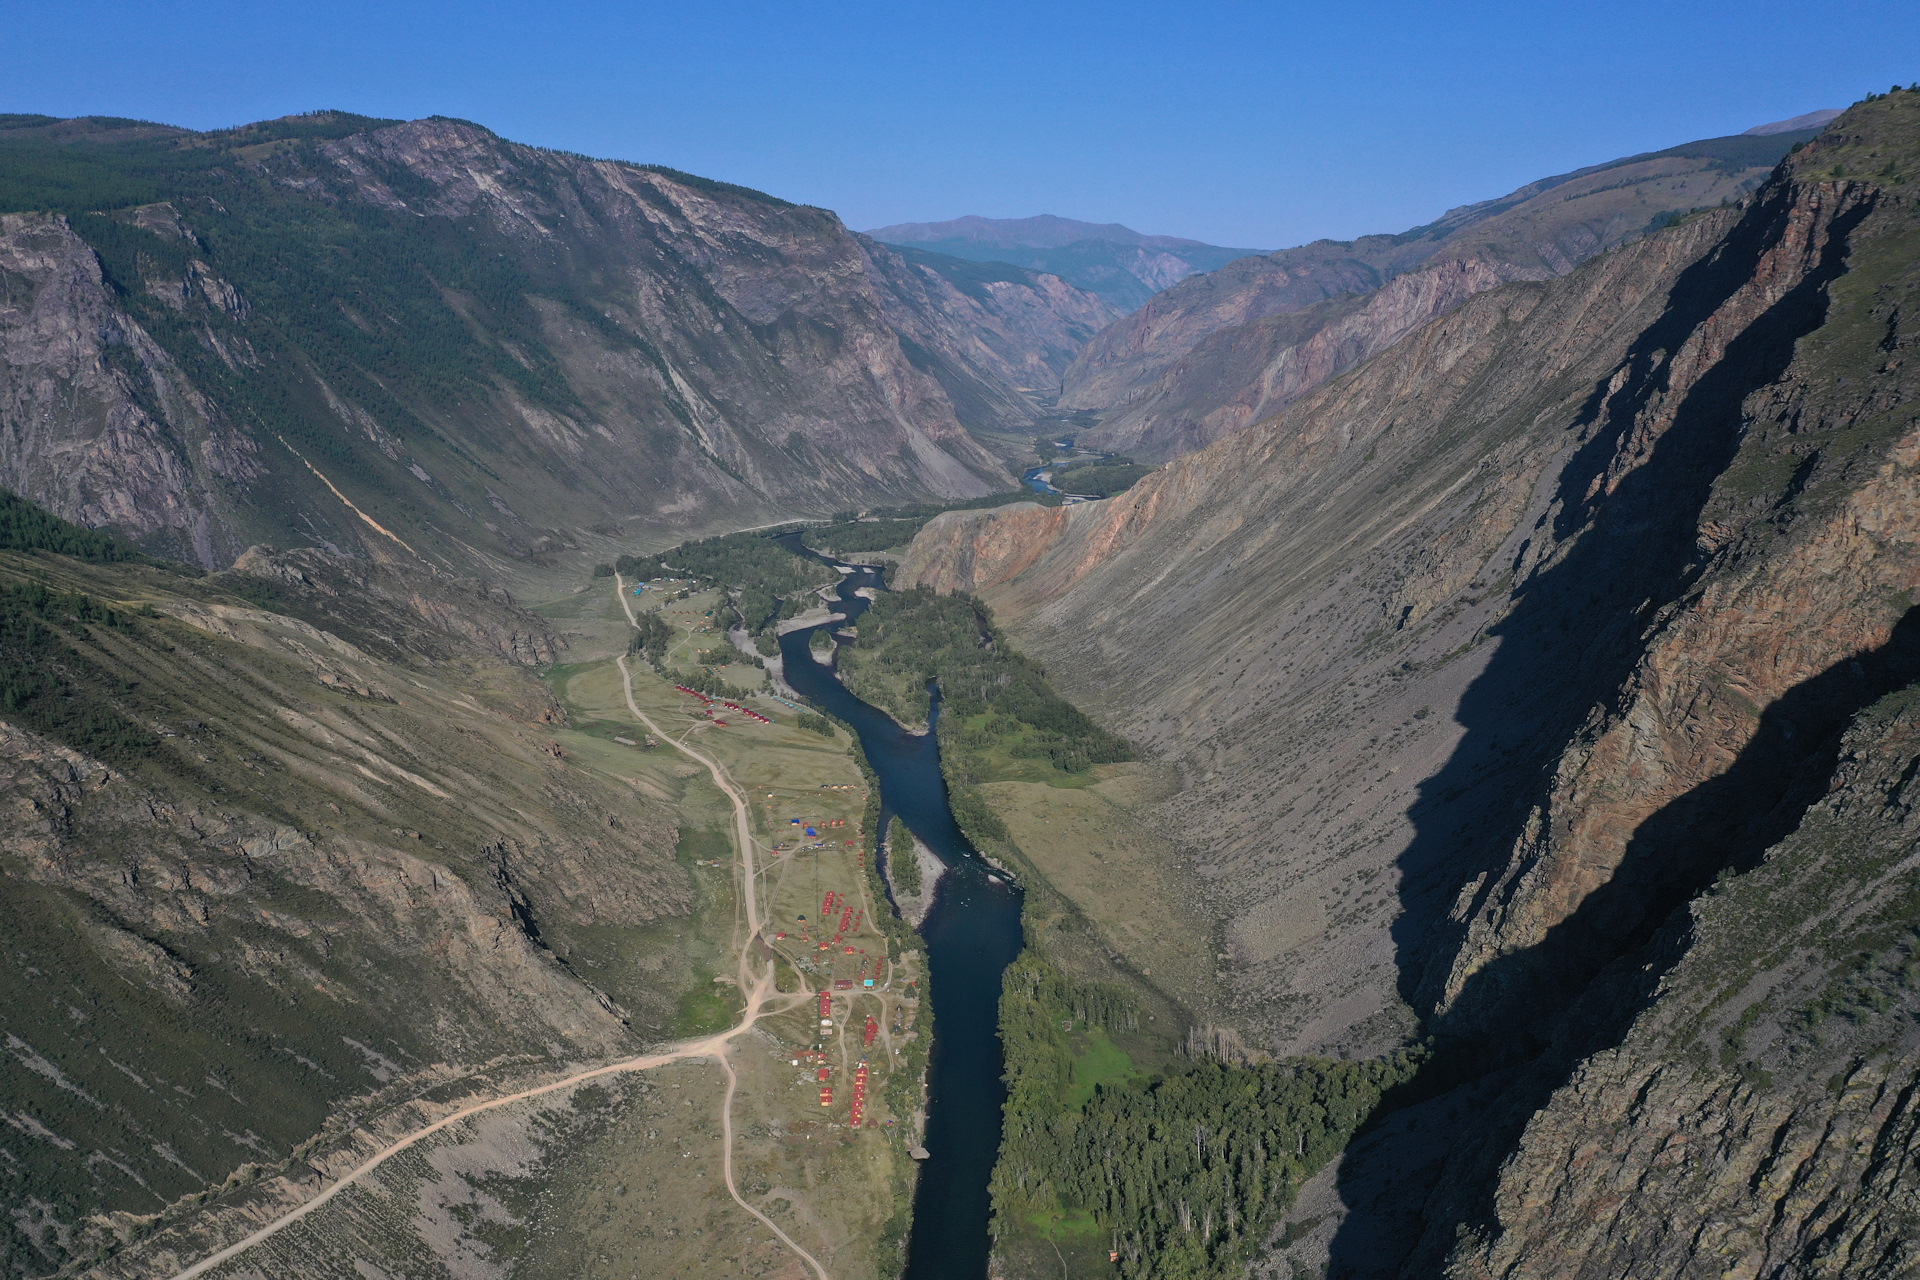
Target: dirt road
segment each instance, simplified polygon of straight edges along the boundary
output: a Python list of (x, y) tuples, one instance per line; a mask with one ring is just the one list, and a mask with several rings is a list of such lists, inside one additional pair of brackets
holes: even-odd
[[(746, 797), (716, 760), (673, 739), (637, 706), (625, 655), (617, 658), (629, 710), (643, 725), (705, 768), (733, 806), (735, 838), (740, 865), (746, 937), (738, 940), (737, 978), (747, 1000), (740, 1022), (724, 1032), (662, 1051), (578, 1072), (547, 1084), (463, 1108), (384, 1147), (319, 1194), (229, 1246), (179, 1272), (174, 1280), (190, 1280), (208, 1273), (312, 1213), (395, 1156), (427, 1138), (480, 1113), (565, 1090), (600, 1077), (645, 1070), (688, 1059), (714, 1058), (728, 1077), (722, 1112), (723, 1176), (733, 1201), (764, 1225), (813, 1270), (819, 1280), (831, 1280), (821, 1263), (739, 1194), (734, 1176), (731, 1107), (738, 1077), (727, 1056), (730, 1041), (753, 1027), (775, 991), (773, 964), (757, 975), (752, 972), (752, 943), (764, 927), (759, 915), (755, 849)], [(630, 622), (635, 620), (619, 575), (614, 584)], [(773, 1002), (790, 1008), (793, 997)]]

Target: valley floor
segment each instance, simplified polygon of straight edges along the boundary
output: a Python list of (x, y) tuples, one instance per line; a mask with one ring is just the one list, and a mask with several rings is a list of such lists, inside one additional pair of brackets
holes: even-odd
[[(867, 873), (866, 786), (843, 740), (796, 728), (792, 711), (769, 698), (755, 699), (761, 719), (710, 706), (632, 656), (599, 652), (547, 674), (571, 723), (554, 731), (554, 750), (680, 812), (679, 859), (699, 889), (694, 921), (677, 939), (683, 961), (711, 982), (683, 997), (674, 1030), (686, 1038), (633, 1058), (585, 1065), (556, 1079), (499, 1079), (489, 1088), (439, 1100), (424, 1095), (307, 1156), (307, 1184), (221, 1205), (227, 1235), (248, 1218), (255, 1229), (197, 1263), (163, 1248), (107, 1264), (98, 1274), (227, 1277), (441, 1275), (494, 1278), (762, 1276), (854, 1280), (895, 1274), (904, 1244), (927, 1045), (917, 1029), (921, 953), (890, 945), (874, 921), (889, 909)], [(552, 607), (585, 650), (623, 641), (633, 610), (617, 577), (612, 590), (567, 598)], [(667, 614), (683, 633), (676, 647), (692, 648), (714, 601), (697, 596)], [(623, 942), (641, 967), (672, 968), (645, 936)], [(861, 1127), (849, 1124), (856, 1074), (864, 1062)]]

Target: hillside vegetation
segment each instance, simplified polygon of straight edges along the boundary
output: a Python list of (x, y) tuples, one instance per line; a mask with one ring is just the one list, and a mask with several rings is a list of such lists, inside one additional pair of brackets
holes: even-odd
[(906, 724), (926, 723), (930, 715), (930, 688), (937, 683), (941, 700), (940, 734), (943, 768), (951, 782), (961, 786), (1039, 769), (1058, 774), (1082, 774), (1092, 765), (1133, 759), (1132, 748), (1123, 740), (1101, 728), (1051, 689), (1045, 671), (1014, 650), (978, 600), (909, 588), (882, 595), (861, 618), (858, 639), (841, 654), (841, 676), (854, 693)]
[[(121, 558), (121, 548), (14, 502), (7, 525), (40, 549), (0, 551), (0, 783), (11, 818), (0, 846), (0, 928), (9, 942), (0, 1027), (12, 1049), (0, 1065), (0, 1082), (13, 1122), (2, 1180), (13, 1215), (0, 1239), (8, 1275), (39, 1275), (108, 1256), (154, 1233), (198, 1230), (196, 1210), (267, 1202), (357, 1141), (356, 1127), (414, 1098), (455, 1098), (574, 1061), (635, 1049), (668, 1028), (689, 975), (677, 939), (694, 904), (669, 807), (569, 757), (559, 711), (524, 664), (555, 643), (545, 624), (483, 587), (305, 553), (253, 559), (248, 572), (201, 577)], [(338, 607), (370, 634), (366, 648), (306, 620)], [(262, 609), (256, 595), (301, 602)]]

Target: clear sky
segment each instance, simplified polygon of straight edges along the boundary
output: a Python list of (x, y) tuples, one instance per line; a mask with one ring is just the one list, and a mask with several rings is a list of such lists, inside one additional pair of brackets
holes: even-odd
[(1676, 0), (1263, 4), (975, 0), (971, 4), (650, 2), (451, 0), (190, 0), (13, 0), (0, 8), (0, 111), (136, 116), (205, 129), (324, 107), (399, 118), (441, 114), (473, 119), (512, 139), (599, 155), (666, 164), (837, 210), (854, 228), (975, 213), (1005, 217), (1049, 212), (1240, 247), (1278, 248), (1314, 238), (1399, 230), (1550, 173), (1832, 106), (1920, 78), (1920, 0)]

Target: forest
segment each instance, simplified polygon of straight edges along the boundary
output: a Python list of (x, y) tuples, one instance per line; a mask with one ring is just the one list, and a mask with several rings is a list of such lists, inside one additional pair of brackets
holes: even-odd
[(72, 748), (124, 766), (154, 753), (157, 738), (116, 707), (111, 692), (130, 692), (73, 643), (91, 641), (94, 627), (130, 633), (133, 619), (84, 593), (56, 591), (39, 582), (0, 584), (0, 709), (10, 718)]
[(25, 551), (48, 551), (92, 563), (105, 563), (145, 560), (144, 556), (119, 542), (109, 533), (85, 528), (62, 519), (5, 489), (0, 489), (0, 550)]
[(1075, 464), (1052, 472), (1051, 484), (1065, 493), (1103, 498), (1126, 490), (1156, 469), (1120, 458)]
[(906, 723), (925, 722), (930, 712), (928, 682), (937, 680), (943, 702), (940, 726), (943, 763), (956, 786), (981, 781), (1019, 760), (1064, 773), (1084, 773), (1091, 765), (1134, 759), (1131, 745), (1103, 729), (1052, 690), (1043, 669), (1020, 654), (994, 624), (987, 606), (966, 594), (941, 595), (919, 587), (883, 594), (860, 619), (858, 639), (841, 653), (841, 677), (855, 693)]
[(1411, 1079), (1425, 1051), (1411, 1048), (1381, 1059), (1351, 1062), (1304, 1058), (1250, 1065), (1191, 1060), (1154, 1078), (1126, 1077), (1098, 1083), (1083, 1100), (1075, 1097), (1075, 1031), (1128, 1028), (1136, 1016), (1131, 999), (1116, 988), (1071, 980), (1031, 947), (1005, 974), (1000, 1016), (1009, 1091), (1000, 1156), (992, 1181), (996, 1236), (1043, 1230), (1042, 1223), (1091, 1217), (1103, 1246), (1119, 1254), (1116, 1271), (1127, 1280), (1218, 1280), (1237, 1275), (1306, 1179), (1337, 1155), (1391, 1089)]
[(807, 527), (801, 539), (810, 549), (842, 555), (904, 548), (932, 518), (947, 511), (984, 509), (1030, 500), (1047, 505), (1059, 505), (1058, 495), (1041, 495), (1022, 488), (964, 501), (909, 504), (861, 511), (836, 512), (828, 524)]
[(917, 897), (923, 892), (924, 886), (922, 871), (911, 833), (902, 819), (895, 814), (889, 825), (886, 840), (887, 866), (893, 883), (899, 891), (910, 897)]
[(660, 577), (692, 577), (739, 593), (732, 602), (742, 624), (751, 634), (761, 634), (781, 615), (788, 616), (802, 611), (812, 600), (812, 589), (836, 581), (838, 574), (823, 563), (797, 556), (773, 540), (773, 533), (752, 532), (732, 534), (685, 543), (655, 557), (620, 556), (613, 567), (621, 574), (644, 581)]
[(931, 517), (917, 519), (886, 519), (810, 527), (802, 536), (803, 543), (812, 549), (842, 556), (905, 547)]

